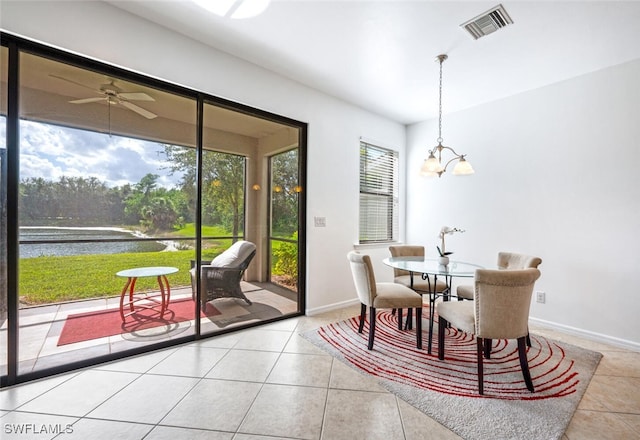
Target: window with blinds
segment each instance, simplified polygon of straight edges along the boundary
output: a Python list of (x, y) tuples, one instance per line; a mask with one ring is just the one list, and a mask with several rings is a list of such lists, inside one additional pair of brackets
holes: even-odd
[(398, 232), (398, 189), (399, 185), (398, 158), (398, 152), (376, 146), (365, 142), (360, 142), (360, 160), (359, 243), (380, 243), (396, 241)]

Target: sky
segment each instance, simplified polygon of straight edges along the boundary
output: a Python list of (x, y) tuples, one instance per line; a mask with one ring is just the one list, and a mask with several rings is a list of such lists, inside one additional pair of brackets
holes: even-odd
[[(150, 173), (159, 175), (157, 185), (168, 188), (175, 187), (181, 178), (177, 173), (170, 177), (163, 146), (158, 143), (64, 127), (21, 120), (20, 131), (20, 180), (39, 177), (56, 182), (61, 177), (95, 177), (110, 187), (138, 183), (144, 175)], [(1, 117), (0, 122), (0, 148), (4, 148), (6, 125)]]

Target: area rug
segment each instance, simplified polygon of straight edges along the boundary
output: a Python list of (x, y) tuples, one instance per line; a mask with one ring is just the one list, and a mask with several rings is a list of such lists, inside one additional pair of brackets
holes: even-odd
[(477, 367), (475, 337), (449, 328), (445, 337), (445, 361), (437, 358), (437, 325), (435, 325), (432, 354), (426, 354), (428, 320), (423, 323), (424, 349), (417, 350), (415, 331), (398, 331), (396, 316), (386, 311), (379, 311), (377, 316), (374, 349), (367, 350), (368, 322), (362, 334), (358, 333), (359, 316), (329, 325), (300, 335), (361, 373), (375, 377), (380, 385), (467, 440), (504, 439), (560, 439), (565, 431), (601, 358), (601, 354), (532, 334), (532, 346), (528, 351), (529, 366), (536, 393), (529, 392), (524, 384), (515, 341), (494, 340), (491, 358), (484, 362), (484, 396), (477, 393)]
[[(151, 328), (170, 325), (194, 319), (195, 305), (194, 301), (189, 298), (169, 302), (168, 309), (161, 318), (158, 311), (147, 309), (142, 309), (127, 317), (124, 323), (121, 318), (119, 308), (92, 312), (69, 315), (66, 320), (58, 341), (58, 346), (126, 333), (132, 333)], [(206, 310), (201, 312), (201, 317), (214, 317), (222, 314), (217, 308), (208, 303)]]

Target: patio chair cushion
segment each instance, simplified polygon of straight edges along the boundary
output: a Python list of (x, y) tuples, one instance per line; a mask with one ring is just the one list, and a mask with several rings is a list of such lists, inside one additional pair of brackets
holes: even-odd
[(245, 261), (250, 254), (255, 251), (256, 245), (251, 242), (241, 240), (236, 242), (230, 247), (212, 260), (210, 266), (215, 267), (235, 268)]

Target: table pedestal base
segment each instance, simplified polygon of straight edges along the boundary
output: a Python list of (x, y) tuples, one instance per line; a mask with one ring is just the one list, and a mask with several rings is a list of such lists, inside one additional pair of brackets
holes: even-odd
[[(157, 280), (160, 291), (160, 294), (149, 295), (142, 293), (135, 294), (135, 285), (138, 277), (128, 277), (127, 281), (122, 291), (120, 301), (120, 315), (123, 322), (129, 316), (135, 313), (139, 310), (150, 309), (155, 310), (159, 309), (160, 318), (162, 318), (168, 306), (170, 299), (170, 286), (165, 275), (157, 276)], [(127, 306), (129, 311), (125, 313)], [(127, 302), (124, 301), (127, 297)]]

